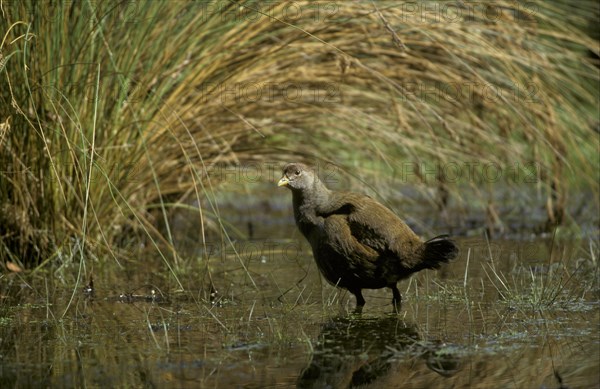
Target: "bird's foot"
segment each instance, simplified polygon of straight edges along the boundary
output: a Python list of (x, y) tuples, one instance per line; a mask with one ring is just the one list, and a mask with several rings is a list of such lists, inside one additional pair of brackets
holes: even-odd
[(352, 314), (355, 315), (361, 315), (363, 311), (364, 305), (357, 305), (354, 310)]
[(398, 314), (400, 313), (402, 304), (401, 301), (395, 300), (393, 300), (392, 303), (392, 309), (393, 313)]

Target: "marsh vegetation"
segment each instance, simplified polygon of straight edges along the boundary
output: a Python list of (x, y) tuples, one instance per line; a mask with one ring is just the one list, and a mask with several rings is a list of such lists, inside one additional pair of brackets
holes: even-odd
[[(350, 386), (361, 383), (394, 387), (502, 386), (511, 387), (587, 387), (598, 384), (598, 320), (599, 132), (598, 11), (596, 1), (471, 2), (313, 1), (119, 1), (40, 1), (0, 2), (0, 263), (0, 386), (212, 386)], [(352, 297), (321, 282), (308, 249), (292, 223), (288, 194), (275, 189), (283, 164), (300, 159), (312, 165), (330, 187), (367, 193), (395, 210), (423, 238), (449, 232), (459, 239), (460, 259), (438, 272), (427, 272), (399, 285), (405, 300), (401, 314), (390, 316), (388, 296), (376, 291), (364, 295), (375, 305), (360, 317), (351, 316)]]

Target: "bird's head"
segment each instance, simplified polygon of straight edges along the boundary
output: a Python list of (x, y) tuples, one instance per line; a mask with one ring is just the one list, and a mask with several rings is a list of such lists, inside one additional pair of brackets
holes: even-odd
[(278, 181), (278, 186), (285, 186), (292, 190), (298, 190), (303, 191), (314, 187), (315, 184), (318, 179), (312, 169), (301, 163), (290, 163), (284, 166), (282, 178)]

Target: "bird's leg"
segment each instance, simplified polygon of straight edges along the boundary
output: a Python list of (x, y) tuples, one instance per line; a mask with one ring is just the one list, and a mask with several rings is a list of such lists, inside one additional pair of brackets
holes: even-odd
[(356, 299), (356, 306), (358, 310), (359, 306), (362, 310), (362, 308), (365, 304), (365, 301), (362, 295), (361, 289), (356, 289), (354, 290), (350, 290), (351, 293), (355, 295)]
[(401, 299), (402, 301), (401, 295), (398, 289), (396, 284), (392, 284), (387, 287), (391, 288), (393, 295), (392, 304), (397, 308), (399, 308), (401, 305)]

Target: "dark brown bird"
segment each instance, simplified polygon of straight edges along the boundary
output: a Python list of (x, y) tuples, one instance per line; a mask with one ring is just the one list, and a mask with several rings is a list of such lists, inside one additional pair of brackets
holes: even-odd
[(387, 287), (392, 290), (394, 306), (399, 306), (402, 297), (397, 287), (397, 282), (422, 269), (437, 269), (443, 263), (454, 259), (458, 253), (457, 245), (446, 236), (440, 236), (424, 242), (398, 217), (390, 210), (367, 195), (348, 192), (337, 192), (329, 190), (309, 167), (300, 163), (290, 163), (285, 166), (278, 186), (286, 186), (292, 191), (294, 215), (297, 226), (311, 245), (316, 263), (324, 277), (333, 285), (347, 289), (356, 297), (357, 308), (362, 308), (365, 303), (361, 289), (377, 289)]

